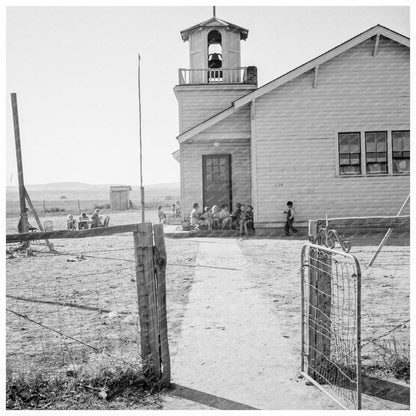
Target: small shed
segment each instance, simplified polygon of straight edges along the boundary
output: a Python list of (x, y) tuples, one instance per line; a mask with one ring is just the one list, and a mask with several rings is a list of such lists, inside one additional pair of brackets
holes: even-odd
[(130, 196), (131, 186), (110, 186), (110, 210), (125, 210), (129, 209), (130, 205)]

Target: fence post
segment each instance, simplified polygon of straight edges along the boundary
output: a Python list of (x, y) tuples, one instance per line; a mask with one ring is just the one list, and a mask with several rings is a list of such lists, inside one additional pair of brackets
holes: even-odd
[(331, 286), (332, 258), (330, 254), (318, 249), (310, 248), (309, 262), (310, 266), (309, 271), (309, 347), (308, 374), (315, 379), (319, 379), (319, 375), (328, 366), (331, 349)]
[(46, 209), (45, 202), (43, 199), (42, 203), (43, 201), (43, 207), (44, 215), (46, 213)]
[(171, 378), (170, 358), (168, 338), (167, 325), (166, 298), (166, 269), (167, 259), (163, 228), (163, 224), (158, 224), (154, 226), (155, 254), (155, 258), (157, 285), (157, 294), (158, 316), (159, 330), (160, 346), (162, 369), (162, 374), (161, 381), (162, 385), (169, 385)]
[[(40, 231), (44, 231), (42, 224), (38, 215), (35, 208), (34, 207), (30, 197), (26, 189), (27, 188), (24, 188), (25, 196), (28, 204), (30, 208), (31, 209), (37, 223)], [(45, 239), (45, 241), (50, 250), (50, 251), (54, 251), (54, 247), (52, 242), (51, 244), (48, 239)]]
[(137, 225), (137, 230), (133, 234), (135, 250), (136, 274), (136, 280), (138, 296), (139, 316), (141, 336), (141, 354), (144, 368), (146, 373), (150, 373), (159, 380), (160, 376), (160, 358), (158, 332), (157, 312), (156, 285), (153, 258), (153, 244), (152, 223), (142, 223)]
[(80, 199), (79, 201), (79, 199), (77, 200), (78, 206), (78, 212), (81, 213)]

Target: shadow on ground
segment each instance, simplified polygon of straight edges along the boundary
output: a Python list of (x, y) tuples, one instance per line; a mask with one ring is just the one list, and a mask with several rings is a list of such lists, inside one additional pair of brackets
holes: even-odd
[(175, 396), (211, 407), (220, 410), (257, 410), (256, 408), (237, 402), (221, 397), (176, 384), (172, 384), (172, 390), (168, 393), (172, 396)]
[(410, 405), (410, 387), (383, 380), (377, 378), (366, 376), (362, 376), (362, 393), (371, 396), (397, 403), (405, 405)]

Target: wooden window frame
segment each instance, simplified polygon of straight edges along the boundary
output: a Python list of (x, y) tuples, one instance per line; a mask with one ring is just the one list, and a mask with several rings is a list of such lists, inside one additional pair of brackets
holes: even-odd
[[(398, 176), (406, 175), (410, 175), (410, 169), (409, 171), (399, 172), (395, 172), (394, 169), (394, 153), (393, 134), (396, 133), (400, 133), (409, 132), (409, 164), (410, 162), (410, 129), (397, 129), (395, 130), (391, 130), (391, 149), (392, 169), (392, 174)], [(404, 152), (403, 150), (402, 153)]]
[[(337, 146), (337, 176), (344, 177), (358, 177), (363, 176), (363, 162), (362, 151), (363, 147), (362, 138), (362, 132), (358, 131), (339, 131), (341, 132), (337, 132), (337, 136), (336, 140)], [(360, 173), (348, 174), (341, 173), (340, 156), (340, 147), (339, 143), (340, 135), (342, 135), (343, 134), (358, 134), (359, 138), (360, 152), (359, 151), (360, 163)]]
[[(373, 130), (369, 131), (365, 131), (364, 135), (365, 151), (365, 155), (364, 159), (365, 163), (365, 167), (364, 174), (367, 176), (379, 176), (388, 175), (390, 171), (389, 170), (389, 166), (388, 155), (389, 151), (388, 142), (388, 132), (385, 130)], [(385, 148), (386, 150), (384, 151), (386, 158), (386, 172), (369, 172), (368, 169), (368, 164), (372, 162), (368, 162), (368, 154), (371, 153), (375, 153), (373, 152), (368, 152), (367, 147), (367, 135), (369, 134), (373, 134), (376, 133), (384, 133), (385, 135)], [(378, 152), (376, 147), (376, 156)], [(376, 145), (377, 147), (377, 142)]]
[[(375, 177), (390, 176), (409, 176), (411, 172), (394, 172), (393, 157), (393, 132), (409, 132), (410, 137), (410, 130), (408, 125), (400, 125), (393, 129), (378, 129), (376, 125), (371, 125), (368, 130), (364, 130), (356, 126), (351, 128), (351, 126), (345, 126), (345, 128), (334, 130), (333, 135), (335, 139), (335, 155), (336, 159), (335, 164), (335, 176), (339, 178)], [(361, 174), (344, 174), (340, 173), (340, 158), (339, 135), (342, 134), (351, 134), (354, 133), (360, 133), (360, 143), (361, 147), (360, 151), (361, 169)], [(366, 133), (373, 133), (376, 132), (385, 132), (387, 135), (387, 173), (371, 173), (367, 171)]]

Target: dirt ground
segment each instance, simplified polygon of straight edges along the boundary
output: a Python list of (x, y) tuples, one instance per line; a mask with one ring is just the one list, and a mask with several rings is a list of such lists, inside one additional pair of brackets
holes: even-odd
[[(162, 395), (164, 409), (260, 408), (265, 409), (337, 409), (335, 405), (313, 386), (307, 386), (299, 376), (300, 350), (300, 250), (307, 239), (235, 239), (167, 238), (168, 267), (167, 274), (168, 329), (173, 368), (173, 381), (179, 386), (173, 394)], [(55, 246), (60, 254), (50, 254), (43, 244), (33, 244), (35, 255), (31, 257), (9, 255), (6, 261), (7, 289), (7, 308), (14, 312), (7, 312), (7, 365), (12, 372), (24, 369), (49, 370), (57, 365), (64, 371), (75, 371), (84, 363), (88, 363), (86, 371), (94, 371), (114, 360), (109, 355), (92, 353), (90, 347), (105, 344), (108, 352), (133, 365), (140, 365), (138, 352), (140, 343), (137, 333), (137, 300), (135, 296), (133, 241), (129, 234), (109, 237), (80, 240), (55, 240)], [(373, 364), (376, 347), (371, 340), (380, 336), (380, 340), (394, 336), (395, 345), (407, 346), (409, 335), (409, 246), (387, 246), (372, 269), (363, 268), (363, 308), (366, 318), (363, 322), (363, 338), (369, 341), (362, 358)], [(140, 212), (111, 213), (111, 225), (140, 222)], [(351, 253), (356, 255), (363, 264), (367, 263), (376, 247), (362, 245), (353, 247)], [(388, 409), (407, 407), (388, 401), (369, 398), (368, 408)], [(51, 217), (55, 229), (65, 229), (65, 216)], [(15, 233), (17, 218), (7, 218), (7, 233)], [(222, 246), (222, 254), (211, 257), (210, 245)], [(91, 309), (74, 308), (65, 305), (72, 302)], [(156, 213), (150, 213), (146, 219), (156, 221)], [(41, 299), (50, 303), (34, 303), (32, 299)], [(60, 333), (73, 337), (62, 340)], [(201, 340), (196, 349), (194, 343), (196, 339)], [(82, 340), (86, 346), (72, 340)], [(265, 363), (259, 355), (268, 357)]]

